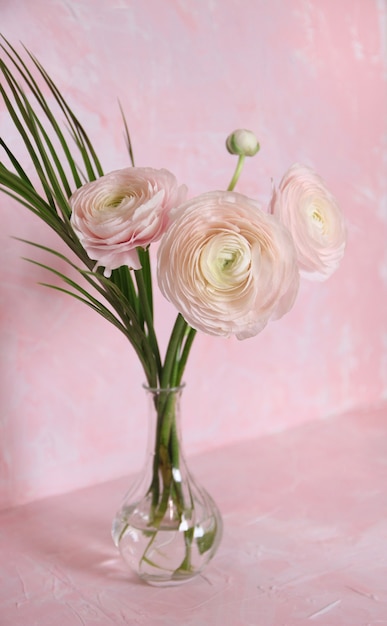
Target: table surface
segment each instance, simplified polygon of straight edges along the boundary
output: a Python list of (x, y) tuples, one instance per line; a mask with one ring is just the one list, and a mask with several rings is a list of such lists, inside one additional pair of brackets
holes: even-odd
[(387, 624), (387, 406), (370, 411), (312, 422), (295, 429), (218, 449), (190, 459), (189, 464), (198, 480), (204, 484), (218, 503), (224, 517), (224, 537), (218, 553), (202, 575), (180, 587), (155, 588), (142, 583), (126, 570), (110, 538), (111, 521), (130, 482), (128, 477), (0, 512), (0, 626), (106, 626), (113, 625), (148, 626), (158, 625), (179, 626), (372, 626)]

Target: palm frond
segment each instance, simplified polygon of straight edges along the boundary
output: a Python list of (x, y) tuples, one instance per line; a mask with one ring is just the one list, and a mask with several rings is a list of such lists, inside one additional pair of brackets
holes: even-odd
[[(90, 259), (74, 232), (70, 223), (71, 210), (68, 200), (74, 190), (82, 185), (84, 181), (92, 181), (103, 174), (101, 163), (85, 130), (51, 78), (37, 59), (26, 49), (28, 57), (64, 119), (60, 122), (50, 106), (31, 70), (16, 49), (3, 37), (0, 43), (0, 51), (5, 52), (5, 58), (0, 60), (0, 71), (4, 80), (0, 87), (0, 94), (10, 117), (22, 140), (43, 192), (38, 190), (32, 179), (4, 138), (0, 138), (0, 147), (8, 159), (9, 165), (0, 160), (0, 190), (24, 206), (44, 221), (65, 243), (85, 267), (80, 267), (66, 256), (51, 248), (29, 241), (24, 241), (64, 261), (89, 287), (85, 288), (82, 283), (50, 265), (27, 259), (63, 280), (67, 287), (45, 284), (75, 297), (96, 311), (126, 335), (135, 349), (143, 365), (149, 383), (155, 385), (160, 375), (161, 362), (153, 326), (152, 301), (149, 288), (150, 272), (145, 268), (145, 282), (138, 276), (135, 285), (130, 268), (120, 268), (114, 271), (108, 280), (103, 275), (102, 268), (95, 269), (95, 262)], [(126, 139), (131, 161), (134, 166), (133, 152), (126, 121), (125, 123)], [(65, 136), (65, 131), (69, 132), (72, 148)], [(138, 286), (141, 282), (141, 299)]]
[[(148, 250), (137, 248), (142, 269), (134, 271), (127, 267), (116, 268), (107, 279), (103, 274), (103, 269), (90, 259), (72, 228), (69, 198), (84, 182), (93, 181), (104, 174), (101, 163), (86, 131), (52, 79), (31, 51), (25, 50), (37, 78), (18, 52), (4, 37), (0, 37), (0, 52), (4, 52), (4, 59), (0, 58), (0, 72), (4, 79), (0, 86), (0, 96), (23, 143), (30, 161), (29, 167), (24, 166), (4, 138), (0, 137), (0, 148), (7, 160), (7, 164), (0, 159), (0, 191), (17, 201), (45, 222), (62, 240), (84, 267), (56, 250), (27, 240), (21, 240), (36, 247), (68, 265), (70, 276), (55, 266), (27, 259), (64, 281), (64, 286), (40, 283), (72, 296), (87, 305), (125, 334), (137, 353), (150, 386), (176, 384), (180, 380), (195, 333), (179, 314), (162, 364), (154, 326), (151, 265)], [(119, 102), (124, 128), (124, 134), (131, 164), (135, 165), (131, 140), (125, 115)], [(39, 81), (43, 83), (50, 97), (45, 97)], [(31, 163), (36, 174), (30, 174)]]
[(119, 106), (124, 126), (124, 134), (126, 142), (126, 144), (129, 156), (132, 166), (135, 167), (134, 157), (132, 145), (129, 132), (127, 121), (121, 104), (119, 100)]

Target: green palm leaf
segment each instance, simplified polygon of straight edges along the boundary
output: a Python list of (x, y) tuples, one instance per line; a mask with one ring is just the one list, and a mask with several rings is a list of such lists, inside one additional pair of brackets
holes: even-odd
[[(70, 295), (86, 304), (123, 332), (131, 343), (140, 359), (150, 386), (179, 384), (195, 333), (178, 314), (163, 364), (160, 355), (154, 325), (151, 266), (148, 250), (138, 249), (141, 269), (133, 271), (127, 267), (116, 268), (108, 279), (103, 274), (103, 270), (90, 259), (71, 226), (71, 208), (68, 201), (71, 194), (85, 182), (94, 180), (104, 174), (101, 163), (86, 132), (54, 82), (37, 59), (26, 49), (27, 54), (37, 79), (22, 57), (3, 36), (0, 42), (0, 51), (5, 55), (0, 60), (0, 72), (3, 78), (0, 84), (0, 95), (24, 145), (35, 172), (34, 178), (28, 174), (4, 138), (0, 137), (0, 190), (38, 216), (60, 237), (84, 267), (80, 267), (64, 255), (51, 248), (32, 242), (26, 242), (65, 262), (78, 275), (81, 282), (58, 270), (55, 266), (27, 259), (64, 281), (63, 287), (47, 283), (41, 283)], [(121, 105), (119, 105), (124, 125), (124, 134), (130, 161), (134, 167), (133, 151), (127, 123)], [(57, 111), (50, 106), (39, 85), (38, 78), (45, 86)], [(35, 178), (39, 181), (42, 191), (34, 183)], [(58, 111), (63, 120), (58, 119)]]

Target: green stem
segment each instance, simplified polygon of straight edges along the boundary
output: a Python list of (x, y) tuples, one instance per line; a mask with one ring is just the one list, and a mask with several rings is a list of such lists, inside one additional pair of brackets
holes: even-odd
[[(155, 515), (158, 519), (164, 515), (171, 490), (171, 485), (174, 481), (171, 468), (179, 466), (179, 451), (175, 417), (175, 394), (161, 391), (155, 399), (155, 406), (157, 413), (157, 421), (152, 483), (150, 487), (152, 494), (152, 505)], [(171, 335), (160, 379), (160, 385), (163, 390), (180, 385), (185, 367), (196, 331), (189, 326), (182, 316), (178, 313)], [(176, 496), (182, 511), (183, 503), (181, 489), (177, 485)], [(160, 500), (160, 470), (163, 482), (161, 503)]]
[(139, 300), (140, 300), (142, 306), (142, 310), (148, 333), (148, 337), (150, 346), (154, 355), (159, 376), (161, 375), (161, 370), (162, 370), (160, 354), (156, 335), (153, 324), (153, 318), (148, 290), (147, 290), (144, 279), (143, 270), (135, 270), (135, 275), (137, 284)]
[(145, 249), (138, 247), (137, 249), (142, 268), (142, 273), (144, 280), (146, 291), (148, 298), (150, 313), (152, 321), (153, 319), (153, 299), (152, 278), (151, 265), (150, 260), (149, 249)]
[(178, 366), (175, 379), (175, 385), (178, 386), (181, 384), (182, 378), (185, 368), (190, 351), (197, 331), (191, 327), (188, 326), (186, 332), (185, 343), (180, 353), (180, 357), (178, 362)]
[(167, 349), (161, 376), (161, 388), (165, 389), (169, 387), (174, 386), (173, 381), (173, 373), (180, 346), (186, 329), (188, 325), (187, 323), (180, 313), (179, 313), (176, 319), (171, 335)]
[(237, 165), (233, 176), (227, 189), (227, 191), (233, 191), (238, 181), (243, 168), (245, 159), (245, 155), (239, 155)]
[[(170, 392), (166, 391), (158, 393), (154, 400), (157, 416), (156, 436), (153, 465), (153, 473), (152, 482), (149, 490), (152, 494), (153, 521), (162, 519), (165, 513), (170, 495), (174, 498), (179, 512), (182, 513), (184, 509), (184, 499), (180, 484), (172, 470), (179, 468), (180, 454), (176, 420), (176, 392)], [(162, 481), (161, 500), (160, 499), (160, 473)]]
[[(172, 467), (179, 470), (180, 468), (180, 454), (178, 434), (177, 430), (176, 419), (173, 419), (171, 427), (170, 440), (170, 454), (172, 465)], [(176, 502), (180, 516), (184, 511), (185, 506), (186, 508), (186, 503), (184, 501), (184, 496), (182, 486), (180, 481), (173, 479), (173, 485), (175, 490), (176, 498)]]

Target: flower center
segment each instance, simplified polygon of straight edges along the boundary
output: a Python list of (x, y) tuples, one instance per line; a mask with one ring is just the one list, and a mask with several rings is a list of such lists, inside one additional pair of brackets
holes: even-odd
[(119, 195), (113, 196), (107, 200), (105, 204), (100, 206), (101, 211), (102, 210), (107, 210), (112, 208), (116, 208), (118, 207), (124, 202), (131, 199), (132, 197), (133, 196), (127, 194), (125, 195)]
[(323, 220), (321, 214), (316, 210), (315, 209), (312, 213), (312, 218), (316, 221), (322, 223), (323, 223)]
[(234, 233), (221, 233), (210, 238), (202, 250), (199, 263), (202, 274), (209, 286), (220, 289), (229, 289), (245, 281), (249, 274), (251, 265), (251, 252), (249, 244), (245, 238)]
[(315, 203), (312, 203), (307, 212), (309, 216), (310, 220), (310, 227), (315, 234), (315, 236), (322, 237), (326, 237), (328, 229), (328, 225), (325, 213), (323, 209)]

